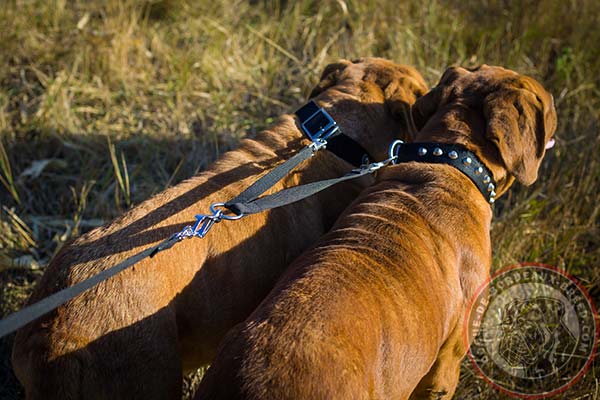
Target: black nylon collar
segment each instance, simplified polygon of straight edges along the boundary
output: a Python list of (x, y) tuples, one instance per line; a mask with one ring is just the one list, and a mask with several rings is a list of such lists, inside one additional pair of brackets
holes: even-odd
[(397, 158), (394, 160), (394, 164), (405, 162), (416, 162), (446, 164), (453, 166), (467, 176), (476, 186), (485, 198), (490, 204), (494, 203), (496, 194), (496, 183), (491, 172), (484, 163), (480, 161), (474, 153), (460, 145), (454, 144), (447, 144), (423, 142), (407, 144), (400, 143), (390, 150)]
[(307, 138), (316, 143), (323, 141), (327, 142), (326, 148), (337, 156), (357, 167), (368, 163), (372, 158), (362, 146), (351, 138), (343, 134), (341, 130), (335, 121), (324, 109), (320, 107), (312, 99), (308, 103), (294, 113), (298, 117), (300, 129)]

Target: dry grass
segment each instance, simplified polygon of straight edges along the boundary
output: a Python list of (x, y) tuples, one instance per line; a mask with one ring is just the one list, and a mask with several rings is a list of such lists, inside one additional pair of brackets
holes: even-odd
[[(225, 150), (270, 124), (273, 118), (301, 103), (324, 66), (333, 59), (375, 55), (416, 66), (433, 85), (449, 64), (472, 65), (482, 63), (504, 65), (540, 79), (555, 96), (559, 114), (558, 146), (545, 161), (540, 180), (530, 188), (518, 187), (496, 206), (493, 230), (495, 268), (520, 261), (538, 261), (563, 267), (579, 278), (600, 306), (600, 242), (598, 193), (600, 189), (600, 140), (597, 123), (600, 116), (600, 2), (594, 1), (531, 0), (470, 2), (452, 1), (284, 1), (164, 0), (126, 1), (6, 0), (0, 8), (0, 279), (0, 317), (21, 305), (48, 260), (65, 241), (114, 217), (153, 194), (203, 169)], [(0, 341), (0, 398), (14, 399), (22, 396), (9, 367), (11, 337)], [(465, 363), (457, 398), (500, 398)], [(597, 362), (583, 380), (562, 398), (598, 398)]]

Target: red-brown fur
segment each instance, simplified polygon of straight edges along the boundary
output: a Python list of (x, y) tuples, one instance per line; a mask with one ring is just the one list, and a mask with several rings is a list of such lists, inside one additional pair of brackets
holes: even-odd
[[(232, 222), (217, 223), (206, 238), (185, 241), (97, 286), (19, 331), (14, 344), (13, 367), (29, 399), (119, 398), (172, 399), (181, 397), (182, 370), (199, 367), (211, 360), (222, 337), (231, 327), (245, 319), (271, 289), (285, 266), (328, 230), (341, 212), (372, 179), (340, 185), (302, 202)], [(49, 265), (29, 302), (35, 302), (58, 290), (90, 277), (153, 245), (191, 223), (197, 213), (207, 212), (210, 203), (232, 199), (262, 174), (307, 144), (291, 115), (285, 115), (270, 129), (242, 142), (239, 148), (226, 154), (208, 170), (148, 200), (106, 226), (89, 232), (61, 250)], [(346, 135), (353, 138), (375, 157), (385, 158), (388, 143), (397, 135), (408, 136), (407, 119), (410, 105), (426, 91), (424, 81), (414, 69), (375, 58), (352, 62), (342, 61), (328, 66), (312, 95), (336, 120)], [(272, 189), (278, 190), (301, 183), (342, 175), (353, 167), (327, 151), (321, 151)]]
[[(200, 386), (196, 399), (409, 399), (444, 399), (452, 397), (458, 380), (460, 363), (466, 351), (462, 332), (465, 309), (475, 290), (488, 277), (491, 260), (490, 225), (492, 213), (488, 202), (464, 174), (448, 165), (413, 162), (390, 167), (382, 171), (377, 183), (365, 191), (347, 210), (317, 245), (293, 262), (270, 294), (244, 323), (238, 325), (228, 334)], [(505, 192), (515, 179), (528, 185), (534, 181), (547, 143), (556, 129), (556, 115), (550, 95), (533, 79), (499, 67), (483, 66), (471, 72), (461, 68), (448, 69), (437, 87), (414, 104), (415, 120), (420, 130), (415, 141), (464, 144), (489, 166), (497, 180), (499, 196)]]

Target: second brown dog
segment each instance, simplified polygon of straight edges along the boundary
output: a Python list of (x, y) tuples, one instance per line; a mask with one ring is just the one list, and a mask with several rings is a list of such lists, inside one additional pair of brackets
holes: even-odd
[[(408, 399), (443, 399), (452, 397), (458, 381), (460, 363), (466, 351), (463, 335), (463, 321), (468, 303), (475, 291), (488, 278), (491, 261), (490, 227), (492, 212), (488, 201), (466, 175), (449, 165), (409, 162), (388, 168), (380, 176), (379, 183), (368, 189), (344, 214), (318, 245), (293, 263), (268, 297), (243, 324), (238, 325), (226, 338), (217, 357), (201, 384), (196, 399)], [(473, 71), (457, 68), (447, 70), (438, 86), (415, 104), (415, 121), (422, 128), (415, 141), (463, 145), (484, 162), (496, 178), (498, 195), (502, 195), (515, 180), (529, 185), (535, 180), (546, 145), (556, 129), (556, 115), (550, 95), (534, 80), (503, 68), (483, 66)]]

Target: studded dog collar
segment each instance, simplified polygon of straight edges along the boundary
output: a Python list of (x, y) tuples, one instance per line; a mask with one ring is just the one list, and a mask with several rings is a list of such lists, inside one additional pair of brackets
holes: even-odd
[(326, 111), (312, 100), (296, 111), (295, 114), (298, 118), (301, 130), (304, 134), (308, 138), (319, 147), (326, 145), (326, 148), (337, 156), (357, 167), (366, 164), (373, 159), (362, 146), (351, 138), (345, 135), (335, 121)]
[(405, 144), (401, 141), (395, 141), (390, 148), (390, 156), (395, 158), (393, 162), (394, 164), (413, 161), (427, 163), (447, 164), (453, 166), (467, 176), (476, 186), (485, 198), (490, 204), (494, 203), (496, 195), (496, 183), (490, 170), (477, 157), (474, 153), (460, 145), (452, 144), (430, 143), (425, 142)]

